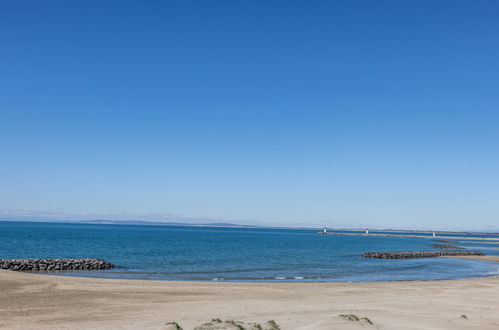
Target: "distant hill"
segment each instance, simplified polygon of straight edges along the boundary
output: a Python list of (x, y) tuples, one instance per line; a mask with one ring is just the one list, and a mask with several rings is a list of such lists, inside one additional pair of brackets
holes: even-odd
[(194, 223), (172, 222), (149, 221), (139, 220), (81, 220), (77, 221), (70, 221), (73, 222), (89, 224), (105, 224), (128, 225), (150, 225), (173, 226), (198, 226), (221, 227), (249, 228), (264, 228), (259, 226), (244, 225), (229, 223)]

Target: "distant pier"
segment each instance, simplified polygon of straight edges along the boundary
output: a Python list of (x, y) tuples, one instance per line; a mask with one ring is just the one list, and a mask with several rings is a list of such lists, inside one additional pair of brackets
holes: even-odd
[(397, 237), (420, 238), (444, 238), (447, 240), (475, 240), (493, 242), (499, 242), (499, 237), (483, 237), (461, 236), (439, 236), (437, 233), (434, 237), (432, 233), (426, 235), (422, 234), (401, 234), (375, 233), (371, 232), (367, 233), (364, 231), (356, 233), (346, 232), (318, 232), (318, 234), (325, 235), (355, 236), (383, 237)]

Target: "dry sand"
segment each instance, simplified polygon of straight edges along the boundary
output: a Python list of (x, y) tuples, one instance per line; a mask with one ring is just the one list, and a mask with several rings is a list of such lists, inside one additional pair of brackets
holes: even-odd
[[(397, 329), (499, 329), (499, 277), (463, 280), (400, 282), (354, 283), (230, 283), (176, 282), (98, 279), (55, 276), (5, 271), (0, 271), (0, 328), (13, 329), (161, 329), (167, 321), (176, 321), (185, 329), (190, 329), (214, 318), (263, 323), (273, 319), (284, 329)], [(342, 319), (339, 314), (353, 314), (370, 319), (374, 324)], [(489, 256), (486, 260), (497, 261)]]

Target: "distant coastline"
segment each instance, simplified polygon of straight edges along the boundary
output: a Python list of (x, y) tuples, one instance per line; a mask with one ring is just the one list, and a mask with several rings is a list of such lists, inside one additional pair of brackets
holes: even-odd
[[(77, 220), (53, 219), (30, 217), (0, 217), (0, 222), (28, 222), (51, 223), (89, 224), (102, 225), (134, 225), (157, 226), (175, 226), (198, 227), (240, 228), (259, 229), (279, 229), (302, 230), (322, 230), (324, 227), (282, 226), (266, 226), (239, 224), (235, 223), (215, 222), (205, 223), (173, 222), (154, 221), (144, 220), (132, 220), (91, 219)], [(372, 233), (386, 232), (391, 233), (411, 233), (430, 234), (434, 232), (438, 234), (456, 234), (479, 235), (499, 235), (499, 231), (495, 230), (488, 231), (484, 230), (471, 231), (469, 230), (464, 231), (448, 230), (434, 230), (400, 229), (385, 229), (371, 228), (368, 230)], [(329, 231), (340, 232), (364, 232), (366, 228), (341, 228), (327, 227)]]

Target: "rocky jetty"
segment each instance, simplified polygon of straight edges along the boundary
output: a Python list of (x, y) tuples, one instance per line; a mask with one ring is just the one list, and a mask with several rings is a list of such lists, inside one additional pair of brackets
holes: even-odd
[(456, 241), (448, 240), (438, 239), (434, 241), (436, 241), (436, 242), (451, 243), (456, 243)]
[(114, 268), (114, 265), (102, 259), (84, 258), (86, 259), (0, 259), (0, 269), (6, 269), (16, 271), (40, 271), (44, 272), (49, 271), (78, 270), (100, 270)]
[(464, 247), (456, 246), (458, 245), (444, 244), (432, 244), (431, 246), (435, 248), (444, 249), (465, 249)]
[(410, 251), (388, 252), (370, 252), (362, 254), (362, 257), (370, 258), (393, 259), (404, 259), (427, 258), (447, 256), (480, 256), (484, 255), (481, 251), (458, 250), (443, 250), (441, 251)]

